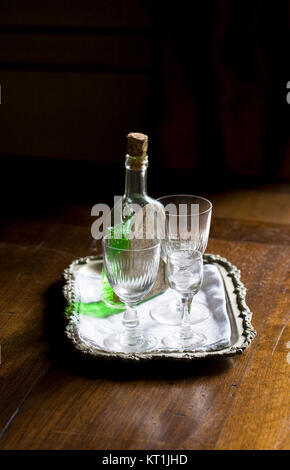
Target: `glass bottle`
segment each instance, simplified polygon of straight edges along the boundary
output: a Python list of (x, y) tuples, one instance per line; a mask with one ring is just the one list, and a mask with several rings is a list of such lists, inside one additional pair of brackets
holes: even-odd
[[(111, 233), (111, 242), (115, 247), (126, 248), (132, 247), (132, 231), (139, 232), (141, 237), (145, 235), (146, 229), (145, 223), (149, 221), (144, 215), (144, 211), (139, 209), (149, 205), (151, 210), (163, 213), (163, 206), (147, 194), (148, 144), (148, 139), (147, 135), (139, 133), (129, 133), (127, 136), (127, 153), (125, 159), (125, 167), (126, 171), (125, 182), (125, 190), (124, 194), (115, 205), (112, 210), (110, 216), (110, 225), (107, 230)], [(101, 295), (105, 303), (115, 308), (122, 305), (114, 293), (109, 284), (104, 269), (103, 271)], [(155, 285), (151, 291), (150, 296), (158, 294), (165, 290), (164, 277), (164, 267), (161, 261), (161, 264)], [(138, 246), (142, 247), (142, 240), (138, 240)], [(151, 227), (151, 231), (156, 229)]]

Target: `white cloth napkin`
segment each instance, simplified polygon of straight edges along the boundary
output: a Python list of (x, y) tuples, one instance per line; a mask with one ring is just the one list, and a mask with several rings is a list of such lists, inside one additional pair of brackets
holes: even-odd
[[(222, 278), (217, 266), (206, 264), (204, 267), (204, 276), (202, 288), (194, 298), (195, 301), (201, 303), (209, 309), (210, 313), (209, 317), (205, 320), (192, 326), (197, 333), (203, 333), (207, 339), (206, 344), (200, 349), (206, 351), (222, 349), (230, 345), (231, 328), (227, 311), (225, 291)], [(169, 335), (175, 331), (177, 327), (161, 324), (151, 318), (149, 311), (156, 311), (162, 303), (176, 302), (176, 293), (172, 290), (168, 288), (164, 293), (145, 302), (138, 306), (138, 314), (142, 328), (147, 333), (151, 334), (157, 338), (158, 342), (156, 350), (164, 350), (168, 349), (162, 344), (162, 338)], [(80, 335), (94, 342), (97, 348), (104, 349), (103, 341), (105, 337), (113, 333), (119, 333), (122, 328), (122, 318), (123, 312), (118, 314), (114, 314), (106, 318), (98, 318), (88, 315), (79, 315), (78, 331)], [(74, 281), (75, 300), (85, 303), (95, 302), (101, 300), (100, 292), (101, 290), (101, 274), (99, 269), (96, 269), (95, 262), (91, 262), (87, 264), (76, 268), (73, 273)]]

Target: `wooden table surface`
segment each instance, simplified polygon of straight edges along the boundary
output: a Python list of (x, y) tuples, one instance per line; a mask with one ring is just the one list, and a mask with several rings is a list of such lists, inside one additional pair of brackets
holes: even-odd
[(224, 256), (240, 268), (242, 280), (248, 289), (247, 302), (253, 313), (253, 324), (258, 334), (244, 354), (233, 357), (182, 364), (141, 364), (137, 365), (93, 363), (82, 361), (63, 341), (63, 306), (61, 274), (73, 259), (90, 253), (90, 228), (91, 220), (89, 207), (64, 207), (44, 217), (1, 222), (0, 265), (1, 274), (0, 291), (0, 341), (1, 345), (0, 388), (0, 449), (285, 449), (289, 448), (289, 387), (290, 343), (288, 322), (290, 309), (290, 190), (288, 185), (212, 195), (215, 213), (207, 251)]

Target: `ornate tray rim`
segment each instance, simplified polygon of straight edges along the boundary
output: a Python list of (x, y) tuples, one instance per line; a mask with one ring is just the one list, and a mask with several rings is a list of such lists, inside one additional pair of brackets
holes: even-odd
[[(137, 361), (160, 360), (177, 360), (188, 361), (209, 358), (232, 356), (238, 354), (242, 354), (257, 334), (251, 323), (252, 313), (246, 303), (246, 289), (240, 279), (240, 270), (225, 258), (215, 254), (204, 254), (204, 262), (217, 265), (221, 271), (225, 270), (227, 279), (225, 279), (225, 275), (221, 272), (225, 286), (225, 290), (227, 295), (236, 329), (237, 329), (238, 337), (235, 344), (223, 349), (208, 351), (161, 351), (140, 352), (132, 353), (112, 352), (101, 350), (89, 345), (79, 336), (77, 326), (78, 314), (71, 314), (67, 321), (65, 329), (65, 334), (79, 352), (84, 355), (96, 358), (109, 359), (113, 359), (133, 362)], [(102, 255), (91, 255), (74, 260), (63, 273), (65, 284), (63, 288), (63, 294), (68, 304), (74, 303), (74, 289), (73, 268), (77, 265), (85, 264), (89, 261), (102, 260)], [(233, 287), (232, 293), (227, 287), (229, 279)]]

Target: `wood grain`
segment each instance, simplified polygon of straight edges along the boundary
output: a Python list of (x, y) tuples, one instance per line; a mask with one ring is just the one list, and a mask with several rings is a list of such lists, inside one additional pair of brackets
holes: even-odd
[(64, 304), (61, 294), (60, 274), (72, 259), (90, 253), (89, 235), (91, 219), (89, 206), (64, 208), (34, 220), (6, 220), (0, 224), (0, 330), (2, 349), (0, 419), (0, 449), (286, 449), (290, 447), (287, 433), (289, 401), (289, 282), (289, 224), (276, 224), (275, 219), (267, 222), (246, 219), (252, 208), (249, 203), (248, 212), (244, 208), (240, 218), (218, 217), (214, 219), (208, 250), (226, 257), (241, 270), (241, 277), (248, 290), (247, 302), (253, 313), (253, 323), (258, 333), (248, 350), (241, 356), (188, 364), (150, 364), (134, 365), (85, 361), (79, 358), (63, 338), (62, 312)]
[[(117, 372), (112, 365), (112, 371), (108, 373), (102, 363), (95, 372), (89, 372), (92, 377), (88, 380), (85, 369), (83, 377), (75, 376), (73, 364), (56, 364), (37, 385), (22, 405), (21, 410), (5, 433), (1, 443), (2, 448), (77, 448), (85, 449), (104, 448), (111, 439), (116, 448), (174, 448), (213, 448), (225, 418), (225, 410), (232, 405), (235, 399), (233, 390), (240, 384), (244, 371), (255, 349), (254, 344), (244, 356), (226, 360), (219, 363), (196, 364), (189, 367), (168, 367), (161, 373), (158, 366), (136, 370), (125, 369)], [(219, 240), (211, 242), (212, 251), (218, 252), (225, 256), (231, 255), (232, 261), (239, 265), (244, 273), (243, 280), (252, 287), (249, 293), (249, 305), (255, 311), (254, 324), (258, 331), (262, 328), (265, 320), (271, 313), (271, 285), (274, 292), (285, 275), (285, 263), (290, 252), (281, 252), (277, 247), (245, 243), (227, 242)], [(255, 276), (260, 273), (262, 268), (267, 275), (262, 284)], [(268, 311), (265, 316), (264, 307), (265, 300), (268, 304)], [(269, 296), (265, 299), (265, 290), (269, 292)], [(46, 427), (41, 425), (45, 419)], [(175, 429), (173, 436), (171, 429)], [(134, 435), (138, 435), (137, 442)]]
[[(289, 431), (289, 355), (287, 360), (289, 349), (289, 336), (290, 332), (289, 325), (290, 300), (289, 296), (290, 288), (290, 271), (285, 280), (281, 284), (279, 289), (277, 285), (278, 296), (276, 303), (269, 316), (263, 329), (254, 357), (250, 362), (246, 372), (245, 377), (240, 386), (236, 389), (235, 398), (222, 428), (216, 445), (217, 449), (251, 449), (255, 450), (288, 449), (290, 436)], [(228, 437), (230, 432), (231, 438), (229, 443)]]
[(269, 223), (251, 220), (243, 219), (222, 218), (214, 217), (211, 226), (211, 237), (213, 238), (234, 240), (241, 241), (251, 241), (259, 243), (263, 243), (284, 246), (290, 246), (290, 225), (274, 223)]
[[(288, 191), (279, 192), (271, 191), (264, 191), (258, 188), (253, 190), (248, 189), (231, 191), (220, 193), (215, 196), (213, 195), (212, 200), (214, 207), (214, 212), (216, 217), (239, 219), (245, 219), (254, 221), (275, 223), (278, 224), (290, 224), (290, 195)], [(289, 183), (287, 187), (289, 190)]]
[[(72, 257), (83, 255), (86, 249), (81, 250), (76, 228), (70, 231), (75, 234), (74, 245), (70, 246), (68, 242), (68, 230), (63, 230), (62, 240), (64, 244), (56, 249), (52, 248), (49, 242), (49, 237), (53, 231), (49, 231), (46, 244), (44, 235), (40, 233), (38, 239), (28, 241), (22, 231), (22, 244), (16, 244), (11, 230), (11, 240), (7, 242), (2, 240), (6, 237), (1, 237), (0, 250), (1, 275), (0, 292), (0, 322), (1, 366), (0, 371), (1, 379), (0, 390), (2, 401), (0, 408), (0, 429), (3, 429), (10, 418), (18, 409), (19, 405), (28, 394), (33, 385), (46, 371), (49, 366), (49, 362), (47, 358), (47, 341), (43, 340), (46, 333), (46, 320), (44, 315), (46, 300), (46, 293), (48, 286), (53, 285), (58, 271), (58, 280), (63, 270), (71, 261)], [(18, 224), (18, 235), (21, 230), (24, 224)], [(41, 274), (45, 272), (45, 277)]]

